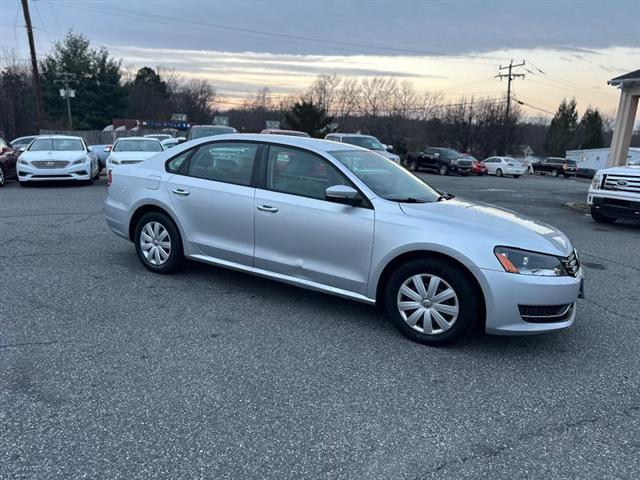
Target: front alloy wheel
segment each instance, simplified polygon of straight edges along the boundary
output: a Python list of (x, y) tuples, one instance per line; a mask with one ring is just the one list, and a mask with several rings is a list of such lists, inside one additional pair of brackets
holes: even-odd
[(405, 335), (415, 341), (430, 345), (443, 345), (455, 342), (471, 331), (482, 310), (482, 300), (474, 285), (471, 275), (456, 263), (445, 259), (424, 257), (411, 260), (397, 268), (391, 275), (386, 283), (383, 298), (386, 309), (396, 327)]
[(401, 317), (409, 327), (422, 334), (435, 335), (445, 332), (453, 326), (458, 318), (459, 308), (458, 298), (452, 287), (444, 280), (436, 275), (420, 274), (411, 277), (404, 281), (397, 294), (397, 306)]
[(448, 174), (449, 169), (448, 166), (446, 164), (444, 164), (439, 167), (439, 174), (443, 176), (449, 175)]

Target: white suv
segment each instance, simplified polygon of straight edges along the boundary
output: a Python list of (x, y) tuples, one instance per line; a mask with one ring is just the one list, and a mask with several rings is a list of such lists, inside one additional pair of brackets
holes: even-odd
[(590, 207), (592, 217), (596, 222), (605, 223), (612, 223), (619, 218), (625, 218), (640, 219), (640, 165), (633, 165), (624, 167), (614, 167), (598, 171), (594, 177), (588, 192), (588, 203)]

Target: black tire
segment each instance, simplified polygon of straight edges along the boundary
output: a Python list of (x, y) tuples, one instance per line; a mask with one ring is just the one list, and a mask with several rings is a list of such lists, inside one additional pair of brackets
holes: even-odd
[(449, 169), (448, 165), (444, 164), (442, 164), (439, 166), (438, 173), (443, 176), (447, 176), (449, 173)]
[(0, 187), (2, 187), (4, 186), (6, 182), (6, 178), (2, 165), (0, 165)]
[(30, 185), (29, 184), (28, 182), (20, 182), (19, 180), (19, 183), (20, 187), (25, 188), (26, 188)]
[(513, 179), (514, 178), (516, 179), (520, 177), (520, 175), (513, 175)]
[[(459, 340), (470, 332), (478, 320), (481, 303), (467, 272), (457, 265), (451, 262), (437, 258), (423, 258), (409, 261), (398, 267), (391, 275), (385, 287), (384, 294), (384, 305), (386, 310), (395, 326), (406, 336), (412, 340), (428, 345), (437, 346), (450, 344)], [(432, 334), (423, 333), (411, 327), (402, 317), (397, 304), (397, 300), (400, 288), (405, 281), (411, 277), (420, 274), (436, 275), (449, 284), (454, 291), (458, 299), (458, 317), (449, 329), (440, 333)], [(422, 318), (417, 322), (423, 322)]]
[(468, 176), (469, 174), (469, 172), (460, 172), (460, 175), (464, 177)]
[[(151, 212), (142, 216), (136, 225), (133, 241), (134, 241), (135, 249), (139, 259), (146, 268), (154, 273), (167, 274), (173, 273), (179, 270), (182, 266), (184, 258), (183, 255), (183, 248), (181, 238), (178, 230), (173, 221), (165, 214), (158, 212)], [(168, 258), (162, 265), (153, 265), (144, 255), (141, 244), (141, 237), (143, 228), (152, 221), (158, 223), (168, 232), (171, 244)]]
[(496, 176), (499, 177), (503, 177), (503, 173), (502, 169), (497, 169), (496, 172)]
[(614, 217), (610, 217), (600, 212), (599, 210), (592, 206), (590, 210), (591, 215), (594, 221), (605, 224), (610, 224), (614, 223), (617, 219)]
[(409, 167), (411, 171), (416, 172), (419, 170), (419, 163), (415, 160), (411, 161), (411, 162)]
[(551, 172), (551, 176), (556, 177), (558, 176), (558, 171), (557, 169), (553, 169)]

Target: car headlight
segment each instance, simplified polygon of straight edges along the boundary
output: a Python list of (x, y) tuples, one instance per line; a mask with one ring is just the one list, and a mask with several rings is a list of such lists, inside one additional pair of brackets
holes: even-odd
[(457, 161), (456, 159), (452, 159), (451, 161), (451, 165), (457, 165)]
[(119, 165), (120, 163), (120, 161), (116, 159), (112, 158), (108, 158), (108, 162), (115, 165)]
[(597, 173), (596, 173), (593, 178), (591, 184), (591, 188), (594, 189), (598, 189), (599, 187), (600, 182), (601, 178), (601, 174)]
[(83, 157), (76, 160), (72, 163), (72, 165), (76, 165), (84, 163), (88, 160), (88, 157)]
[(18, 163), (24, 165), (29, 165), (29, 162), (26, 160), (20, 157), (18, 159)]
[(566, 276), (567, 272), (559, 258), (555, 256), (507, 247), (495, 247), (494, 252), (498, 260), (506, 272), (517, 274), (541, 276)]

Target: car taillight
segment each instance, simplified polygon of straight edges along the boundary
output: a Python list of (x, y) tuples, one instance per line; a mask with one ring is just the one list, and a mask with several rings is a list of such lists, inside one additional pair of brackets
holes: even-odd
[(107, 187), (110, 187), (112, 183), (112, 170), (110, 169), (107, 174)]

